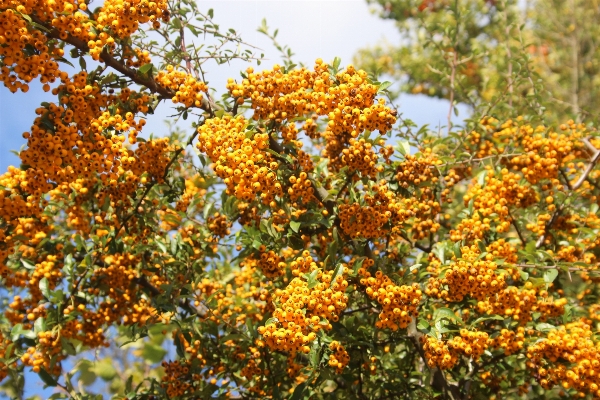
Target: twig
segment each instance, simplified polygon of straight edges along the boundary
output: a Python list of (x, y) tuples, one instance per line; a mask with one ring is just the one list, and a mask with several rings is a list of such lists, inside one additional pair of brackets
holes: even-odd
[(526, 242), (515, 219), (512, 215), (508, 206), (507, 208), (509, 217), (511, 218), (511, 222), (515, 229), (521, 241), (522, 245), (526, 245)]
[(589, 138), (584, 138), (583, 141), (586, 145), (593, 153), (592, 159), (590, 161), (584, 172), (573, 186), (573, 190), (577, 190), (584, 182), (586, 180), (598, 161), (600, 157), (600, 150), (596, 149), (589, 140)]

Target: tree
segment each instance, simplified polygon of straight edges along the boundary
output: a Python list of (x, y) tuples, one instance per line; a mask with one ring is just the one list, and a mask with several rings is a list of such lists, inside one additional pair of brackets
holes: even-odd
[(598, 60), (594, 44), (598, 37), (599, 6), (594, 2), (576, 1), (531, 0), (523, 3), (511, 0), (448, 1), (444, 0), (397, 0), (393, 1), (369, 0), (380, 7), (375, 8), (383, 18), (394, 20), (404, 40), (398, 46), (385, 43), (361, 50), (357, 55), (358, 65), (369, 71), (387, 73), (403, 82), (400, 91), (450, 99), (476, 108), (499, 99), (499, 103), (525, 111), (523, 101), (537, 92), (543, 93), (532, 107), (546, 109), (545, 119), (558, 122), (569, 118), (595, 120), (597, 68)]
[[(540, 109), (543, 98), (528, 57), (514, 51), (522, 69), (510, 71), (511, 62), (489, 66), (505, 73), (513, 88), (527, 88), (532, 94), (523, 100), (509, 90), (478, 100), (472, 118), (443, 132), (416, 127), (387, 100), (389, 84), (360, 69), (318, 59), (311, 68), (294, 66), (284, 46), (285, 62), (262, 71), (249, 66), (238, 80), (231, 79), (218, 101), (202, 76), (205, 61), (257, 58), (235, 32), (224, 33), (194, 2), (107, 1), (93, 12), (83, 3), (43, 1), (3, 3), (0, 9), (1, 76), (9, 91), (28, 91), (28, 83), (39, 80), (58, 99), (40, 105), (20, 157), (23, 163), (0, 176), (0, 266), (5, 301), (1, 321), (0, 369), (5, 393), (19, 399), (29, 370), (57, 391), (51, 398), (102, 399), (94, 382), (101, 377), (115, 398), (315, 398), (521, 398), (544, 399), (562, 396), (600, 396), (598, 277), (598, 192), (600, 140), (593, 126), (571, 120), (558, 125)], [(170, 105), (178, 117), (194, 121), (192, 133), (174, 128), (163, 137), (143, 135), (146, 114)], [(467, 64), (451, 50), (449, 99), (462, 101), (481, 89), (460, 90), (459, 65)], [(441, 42), (460, 50), (465, 39), (450, 28)], [(456, 21), (476, 22), (457, 0), (451, 8)], [(80, 61), (75, 73), (63, 71), (65, 50)], [(513, 15), (488, 2), (496, 11), (487, 28)]]

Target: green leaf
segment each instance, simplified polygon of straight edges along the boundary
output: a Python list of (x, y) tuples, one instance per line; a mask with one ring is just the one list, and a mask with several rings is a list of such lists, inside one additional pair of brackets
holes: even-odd
[(208, 202), (207, 204), (206, 202), (203, 212), (203, 217), (205, 220), (209, 217), (208, 216), (213, 214), (214, 212), (214, 202)]
[(424, 319), (420, 319), (418, 320), (417, 329), (422, 330), (427, 330), (430, 326), (427, 320)]
[(48, 386), (54, 387), (57, 386), (57, 382), (54, 377), (52, 377), (42, 366), (38, 374), (42, 381)]
[(337, 277), (343, 274), (343, 268), (342, 264), (338, 264), (336, 267), (332, 276), (331, 284), (332, 286), (335, 282)]
[(410, 155), (410, 145), (408, 141), (404, 140), (400, 140), (399, 139), (397, 148), (398, 150), (403, 156)]
[(35, 322), (34, 325), (34, 333), (45, 332), (46, 330), (46, 322), (44, 317), (38, 317)]
[(252, 321), (253, 320), (249, 318), (246, 320), (246, 324), (248, 331), (249, 335), (253, 338), (256, 338), (258, 334), (257, 330), (256, 330)]
[(471, 323), (471, 326), (474, 326), (478, 324), (479, 323), (489, 320), (496, 320), (503, 321), (504, 319), (502, 316), (498, 315), (493, 315), (491, 316), (481, 317), (477, 319)]
[(176, 335), (173, 341), (176, 347), (176, 350), (177, 354), (180, 358), (184, 358), (185, 356), (185, 350), (183, 344), (180, 339), (179, 335)]
[(446, 319), (453, 320), (459, 322), (461, 322), (460, 318), (458, 318), (452, 310), (448, 308), (442, 307), (443, 308), (436, 309), (434, 312), (434, 321), (438, 321), (445, 318)]
[(60, 62), (67, 64), (74, 68), (76, 67), (69, 61), (63, 57), (56, 57), (55, 59)]
[(42, 294), (46, 299), (50, 299), (51, 297), (49, 290), (49, 284), (47, 278), (46, 279), (45, 277), (41, 279), (39, 283), (39, 288)]
[(293, 392), (289, 399), (290, 400), (300, 400), (303, 396), (305, 390), (307, 386), (307, 381), (301, 383), (295, 387)]
[(72, 343), (62, 336), (61, 335), (60, 340), (62, 349), (69, 355), (74, 356), (78, 353)]
[(546, 269), (546, 271), (544, 273), (544, 281), (548, 284), (554, 282), (558, 275), (558, 270), (555, 268), (551, 268), (553, 269)]
[(139, 73), (143, 75), (145, 75), (150, 72), (151, 72), (154, 67), (155, 66), (151, 63), (149, 63), (141, 66), (138, 70)]
[(309, 358), (310, 365), (313, 369), (317, 368), (319, 363), (320, 347), (317, 341), (314, 341), (309, 354), (308, 356)]
[(356, 276), (358, 272), (358, 271), (362, 266), (365, 259), (366, 258), (360, 258), (354, 263), (353, 270), (353, 275)]
[(31, 270), (35, 270), (35, 265), (31, 262), (22, 258), (21, 257), (21, 262), (23, 266), (27, 269)]
[(384, 81), (379, 85), (378, 92), (379, 93), (386, 91), (386, 89), (392, 85), (392, 82), (386, 81)]
[(419, 263), (420, 264), (416, 264), (412, 266), (409, 268), (410, 272), (414, 271), (414, 270), (419, 268), (419, 267), (423, 265)]
[(290, 224), (290, 228), (291, 228), (293, 232), (298, 233), (301, 225), (301, 222), (295, 221), (291, 221)]
[(538, 323), (535, 328), (537, 331), (544, 332), (545, 332), (557, 329), (556, 328), (555, 326), (548, 323)]
[(307, 280), (308, 285), (308, 289), (311, 289), (315, 287), (319, 282), (317, 279), (317, 275), (319, 274), (320, 270), (321, 269), (316, 269), (316, 270), (309, 274), (307, 274), (305, 275)]
[(174, 28), (178, 30), (182, 28), (181, 21), (178, 19), (180, 18), (173, 18), (171, 21)]
[(89, 385), (93, 384), (96, 380), (97, 376), (93, 369), (94, 367), (92, 362), (84, 359), (80, 361), (76, 368), (79, 372), (79, 376), (78, 380), (85, 385)]
[(102, 379), (106, 381), (112, 380), (117, 374), (117, 372), (113, 365), (113, 361), (109, 358), (106, 358), (95, 364), (93, 369), (96, 374)]
[(477, 244), (479, 249), (482, 254), (487, 252), (487, 249), (484, 242), (480, 240), (476, 242), (478, 243)]
[(338, 70), (341, 62), (341, 59), (339, 57), (335, 57), (332, 64), (333, 70), (337, 73)]
[(153, 364), (157, 363), (162, 361), (167, 352), (163, 347), (152, 343), (145, 343), (144, 347), (142, 351), (142, 357), (146, 360)]

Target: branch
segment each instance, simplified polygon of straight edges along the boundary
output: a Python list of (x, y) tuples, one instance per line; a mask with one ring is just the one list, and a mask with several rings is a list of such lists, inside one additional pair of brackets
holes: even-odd
[(583, 141), (586, 145), (593, 154), (592, 158), (589, 163), (584, 172), (575, 184), (572, 186), (573, 190), (577, 190), (586, 180), (598, 161), (600, 157), (600, 151), (594, 146), (592, 144), (589, 140), (589, 138), (584, 138)]
[[(112, 56), (105, 48), (100, 55), (100, 60), (107, 65), (129, 78), (134, 82), (149, 89), (153, 93), (159, 94), (163, 98), (173, 98), (174, 92), (159, 85), (152, 77), (146, 78), (139, 75), (136, 70), (130, 68), (125, 65)], [(87, 44), (80, 39), (68, 34), (66, 39), (61, 39), (59, 31), (41, 20), (36, 15), (29, 15), (32, 21), (42, 26), (47, 30), (46, 35), (51, 38), (63, 41), (73, 46), (84, 53), (89, 53), (89, 48)], [(207, 112), (211, 109), (219, 108), (215, 104), (211, 104), (204, 96), (200, 108)]]

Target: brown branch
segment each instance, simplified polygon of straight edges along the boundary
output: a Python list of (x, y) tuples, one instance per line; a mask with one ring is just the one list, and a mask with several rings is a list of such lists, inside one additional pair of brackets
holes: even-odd
[[(171, 90), (161, 86), (151, 77), (143, 77), (135, 70), (128, 67), (109, 53), (105, 47), (100, 55), (100, 60), (112, 68), (130, 79), (134, 82), (149, 89), (153, 93), (159, 94), (161, 98), (172, 98), (175, 94)], [(41, 20), (36, 15), (29, 15), (32, 21), (42, 26), (47, 30), (46, 35), (50, 38), (61, 40), (71, 45), (76, 48), (81, 52), (85, 53), (89, 53), (89, 48), (87, 44), (80, 39), (68, 34), (66, 39), (61, 39), (59, 31)], [(211, 109), (215, 109), (217, 105), (211, 104), (204, 96), (200, 108), (207, 112)]]
[(593, 154), (592, 158), (589, 163), (584, 172), (580, 177), (576, 183), (572, 186), (573, 190), (577, 190), (580, 186), (581, 187), (595, 166), (598, 161), (600, 157), (600, 151), (596, 147), (592, 145), (588, 138), (584, 138), (583, 141)]
[[(517, 267), (522, 268), (543, 269), (562, 269), (560, 266), (556, 265), (545, 265), (525, 264), (516, 264)], [(576, 267), (568, 267), (567, 269), (568, 271), (583, 272), (596, 272), (600, 273), (600, 270), (596, 270), (592, 269)]]
[[(148, 290), (153, 297), (159, 296), (161, 293), (161, 291), (150, 283), (144, 276), (140, 276), (133, 279), (132, 281), (138, 285)], [(193, 306), (182, 298), (177, 301), (177, 305), (191, 314), (194, 314), (202, 318), (206, 317), (206, 313), (205, 313)]]
[(526, 245), (526, 242), (519, 228), (515, 218), (512, 215), (508, 206), (507, 208), (509, 217), (511, 218), (511, 222), (515, 229), (517, 233), (519, 238), (521, 241), (522, 245)]
[(456, 47), (453, 50), (453, 57), (451, 65), (450, 86), (450, 99), (449, 97), (450, 104), (447, 117), (447, 121), (448, 125), (447, 130), (448, 136), (450, 133), (453, 125), (452, 122), (452, 113), (454, 108), (455, 86), (455, 81), (457, 62), (457, 58), (458, 56)]

